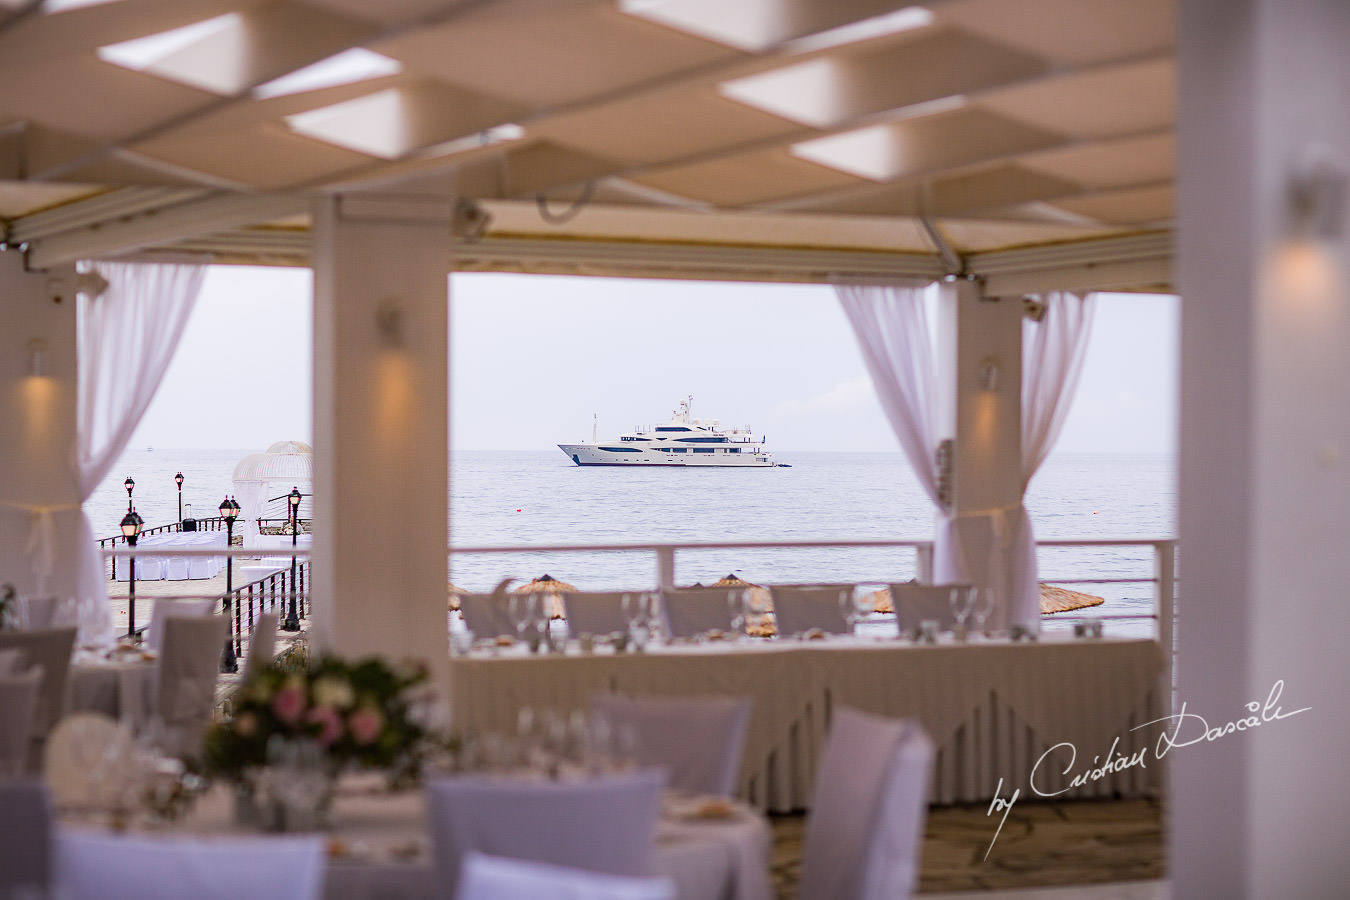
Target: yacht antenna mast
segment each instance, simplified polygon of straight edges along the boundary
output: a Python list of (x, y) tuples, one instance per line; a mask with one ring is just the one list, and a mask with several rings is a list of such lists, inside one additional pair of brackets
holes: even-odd
[(598, 443), (597, 435), (598, 433), (598, 413), (593, 413), (593, 430), (592, 443)]

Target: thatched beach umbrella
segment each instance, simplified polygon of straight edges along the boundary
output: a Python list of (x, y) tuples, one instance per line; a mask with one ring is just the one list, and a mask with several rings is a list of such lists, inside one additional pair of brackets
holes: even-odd
[[(1042, 615), (1048, 615), (1104, 604), (1104, 598), (1097, 596), (1053, 586), (1042, 583), (1040, 587), (1041, 596), (1040, 601)], [(882, 588), (871, 595), (874, 611), (881, 613), (894, 613), (894, 608), (890, 588)]]
[(1105, 599), (1101, 597), (1041, 583), (1041, 614), (1046, 615), (1101, 605)]
[(749, 611), (755, 613), (766, 613), (772, 611), (772, 599), (770, 590), (761, 586), (748, 582), (732, 573), (727, 575), (710, 585), (713, 588), (739, 588), (748, 590)]
[(515, 589), (512, 593), (538, 593), (542, 595), (540, 603), (546, 603), (550, 618), (557, 619), (564, 618), (562, 599), (561, 594), (565, 592), (577, 592), (577, 588), (570, 584), (558, 580), (547, 574), (545, 574)]

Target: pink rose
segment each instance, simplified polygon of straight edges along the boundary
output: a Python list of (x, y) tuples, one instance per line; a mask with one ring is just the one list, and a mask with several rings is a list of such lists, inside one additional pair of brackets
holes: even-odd
[(347, 720), (348, 727), (356, 744), (363, 746), (370, 745), (378, 739), (383, 728), (384, 722), (382, 715), (377, 709), (370, 707), (361, 707), (352, 713)]
[(316, 741), (323, 747), (331, 746), (342, 736), (343, 724), (341, 718), (335, 709), (330, 706), (316, 706), (310, 710), (306, 718), (306, 722), (320, 725), (320, 731)]
[(294, 725), (300, 721), (306, 706), (306, 695), (302, 686), (291, 684), (287, 684), (279, 689), (274, 696), (271, 705), (272, 711), (278, 720), (285, 724)]

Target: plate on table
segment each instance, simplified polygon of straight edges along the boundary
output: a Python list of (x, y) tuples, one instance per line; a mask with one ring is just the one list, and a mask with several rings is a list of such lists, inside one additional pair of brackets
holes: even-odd
[(68, 715), (61, 720), (48, 737), (44, 757), (45, 772), (56, 805), (66, 807), (102, 808), (116, 805), (133, 782), (137, 763), (133, 739), (115, 720), (102, 714), (85, 712)]

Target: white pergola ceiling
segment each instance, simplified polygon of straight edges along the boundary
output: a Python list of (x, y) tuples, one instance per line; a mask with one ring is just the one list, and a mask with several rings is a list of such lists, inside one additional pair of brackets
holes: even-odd
[(210, 253), (222, 261), (305, 264), (308, 198), (318, 191), (414, 196), (433, 204), (472, 197), (493, 215), (483, 239), (452, 249), (457, 267), (727, 277), (829, 278), (844, 275), (930, 275), (1024, 255), (1056, 277), (1093, 272), (1101, 287), (1160, 287), (1169, 282), (1174, 110), (1173, 13), (1170, 0), (952, 0), (913, 5), (865, 0), (382, 0), (53, 0), (0, 2), (0, 219), (7, 241), (26, 243), (35, 266), (80, 257), (183, 251)]

